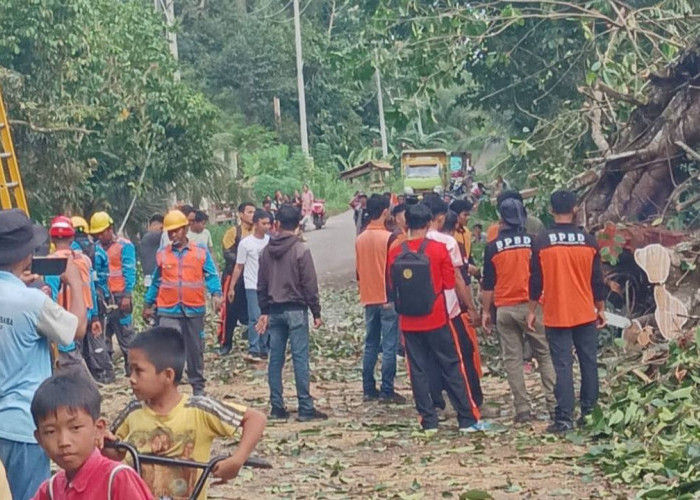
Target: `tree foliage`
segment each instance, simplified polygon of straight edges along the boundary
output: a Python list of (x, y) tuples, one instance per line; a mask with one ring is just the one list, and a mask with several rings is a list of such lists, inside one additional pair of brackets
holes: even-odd
[[(246, 125), (259, 125), (276, 132), (278, 142), (291, 146), (299, 144), (296, 72), (291, 4), (280, 0), (264, 0), (233, 3), (223, 0), (209, 0), (204, 4), (196, 0), (182, 1), (180, 41), (181, 55), (187, 78), (198, 84), (230, 118), (237, 116), (236, 123)], [(345, 80), (339, 68), (343, 62), (337, 56), (340, 47), (348, 43), (347, 38), (330, 34), (326, 28), (328, 14), (321, 8), (315, 10), (313, 4), (307, 4), (303, 13), (303, 39), (309, 130), (312, 146), (325, 143), (336, 153), (348, 154), (352, 149), (360, 149), (368, 136), (363, 117), (365, 102), (371, 98), (364, 89), (364, 84)], [(273, 111), (273, 97), (279, 97), (281, 110), (281, 123), (276, 123)], [(230, 131), (231, 121), (222, 123), (223, 128)]]
[[(307, 110), (310, 142), (317, 165), (325, 162), (317, 151), (328, 147), (332, 164), (341, 169), (353, 166), (364, 159), (381, 156), (375, 68), (380, 70), (384, 89), (390, 158), (398, 158), (402, 145), (407, 147), (434, 144), (451, 149), (479, 146), (488, 134), (490, 116), (456, 97), (471, 85), (466, 76), (458, 82), (453, 78), (442, 78), (445, 88), (435, 93), (439, 102), (442, 95), (444, 103), (432, 102), (428, 94), (412, 95), (406, 90), (414, 83), (419, 87), (423, 76), (433, 73), (432, 63), (436, 61), (444, 69), (440, 58), (412, 67), (406, 66), (397, 55), (376, 41), (383, 34), (371, 24), (379, 6), (376, 2), (355, 2), (337, 0), (330, 2), (302, 2), (302, 27)], [(225, 110), (228, 119), (221, 126), (227, 133), (238, 134), (232, 128), (260, 126), (275, 133), (275, 142), (292, 147), (298, 146), (298, 107), (291, 4), (282, 0), (249, 0), (232, 3), (221, 0), (188, 0), (182, 3), (180, 41), (185, 74)], [(282, 123), (274, 123), (272, 100), (276, 95), (281, 100)], [(495, 126), (496, 135), (503, 133), (503, 126)]]
[[(402, 89), (404, 99), (425, 99), (434, 104), (439, 91), (450, 82), (464, 83), (467, 78), (474, 84), (465, 88), (461, 101), (497, 116), (506, 115), (511, 129), (510, 156), (500, 167), (521, 185), (527, 181), (548, 187), (569, 184), (574, 176), (593, 165), (601, 170), (600, 159), (631, 148), (628, 126), (634, 110), (654, 104), (655, 83), (666, 74), (666, 68), (697, 38), (700, 9), (697, 3), (684, 0), (640, 0), (636, 1), (598, 0), (571, 2), (562, 0), (532, 1), (429, 2), (401, 0), (382, 0), (375, 8), (357, 51), (375, 50), (391, 63), (396, 72), (394, 80)], [(623, 184), (618, 192), (618, 179), (605, 179), (610, 185), (610, 192), (599, 198), (604, 218), (625, 217), (603, 209), (625, 197), (640, 200), (627, 210), (643, 216), (663, 210), (651, 195), (654, 191), (668, 196), (674, 180), (668, 176), (660, 183), (648, 182), (636, 192)], [(670, 159), (658, 155), (654, 158), (640, 159), (626, 168), (641, 164)], [(690, 77), (684, 84), (693, 84)]]
[[(493, 141), (506, 141), (508, 158), (497, 166), (516, 185), (565, 185), (593, 166), (598, 180), (606, 158), (629, 148), (628, 126), (635, 110), (654, 103), (654, 84), (697, 34), (698, 4), (686, 0), (490, 1), (477, 2), (386, 0), (302, 2), (302, 25), (310, 140), (317, 167), (343, 169), (367, 158), (380, 156), (375, 71), (381, 72), (391, 159), (404, 147), (442, 147), (452, 150), (477, 150)], [(192, 186), (195, 179), (203, 180), (187, 193), (197, 198), (210, 188), (223, 198), (239, 190), (211, 154), (210, 140), (241, 153), (242, 172), (256, 176), (244, 163), (270, 146), (272, 157), (284, 150), (291, 162), (299, 137), (291, 4), (282, 0), (182, 0), (176, 4), (183, 80), (196, 87), (220, 110), (219, 116), (204, 96), (170, 79), (176, 67), (167, 52), (162, 19), (146, 1), (78, 2), (0, 0), (3, 4), (0, 68), (33, 205), (52, 212), (62, 205), (124, 204), (146, 164), (145, 191), (161, 191), (165, 185)], [(666, 196), (675, 182), (692, 176), (693, 169), (673, 162), (674, 179), (647, 186)], [(605, 177), (611, 188), (601, 198), (603, 206), (616, 204), (614, 196), (642, 198), (646, 193), (615, 191), (618, 184)], [(273, 97), (281, 99), (281, 121), (274, 120)], [(661, 211), (654, 203), (636, 212), (645, 215)], [(681, 204), (688, 200), (688, 193), (678, 197)]]
[(171, 57), (163, 34), (164, 24), (151, 5), (140, 1), (76, 0), (69, 2), (54, 0), (0, 0), (0, 75), (13, 129), (17, 151), (33, 213), (46, 216), (71, 208), (86, 211), (105, 206), (118, 214), (124, 213), (143, 169), (147, 169), (141, 193), (157, 194), (186, 176), (198, 176), (212, 166), (210, 142), (216, 112), (204, 96), (185, 85), (174, 82), (175, 63)]

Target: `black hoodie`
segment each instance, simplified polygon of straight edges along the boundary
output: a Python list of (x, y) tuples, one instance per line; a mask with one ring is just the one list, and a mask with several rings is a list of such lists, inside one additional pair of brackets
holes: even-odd
[(320, 318), (321, 309), (319, 298), (317, 278), (312, 257), (308, 248), (292, 233), (284, 233), (273, 237), (260, 256), (258, 280), (258, 296), (260, 309), (262, 314), (269, 314), (270, 306), (298, 306), (309, 307), (314, 318)]

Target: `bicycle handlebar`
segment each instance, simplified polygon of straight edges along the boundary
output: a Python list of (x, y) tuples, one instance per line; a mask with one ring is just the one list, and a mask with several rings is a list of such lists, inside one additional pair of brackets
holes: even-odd
[[(203, 471), (194, 487), (190, 497), (192, 499), (197, 499), (203, 488), (208, 477), (218, 463), (230, 457), (227, 456), (218, 456), (211, 459), (208, 463), (204, 463), (155, 455), (139, 454), (137, 449), (129, 443), (117, 441), (105, 441), (104, 446), (107, 448), (126, 451), (131, 457), (135, 471), (141, 476), (141, 464), (150, 464), (166, 466), (174, 466), (198, 469)], [(272, 465), (267, 460), (257, 457), (250, 457), (244, 464), (245, 467), (264, 469), (271, 469)]]

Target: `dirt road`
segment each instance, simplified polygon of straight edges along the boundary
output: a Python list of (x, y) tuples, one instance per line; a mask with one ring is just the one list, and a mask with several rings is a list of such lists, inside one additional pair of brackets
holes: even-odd
[[(329, 414), (329, 421), (302, 423), (295, 421), (297, 405), (292, 364), (288, 356), (283, 375), (285, 402), (293, 417), (287, 422), (269, 422), (264, 437), (254, 453), (272, 462), (273, 470), (242, 470), (240, 476), (229, 484), (209, 488), (209, 498), (242, 499), (379, 499), (430, 500), (438, 498), (515, 500), (534, 499), (632, 498), (631, 492), (619, 486), (609, 484), (593, 466), (577, 462), (588, 446), (577, 433), (561, 438), (545, 435), (546, 413), (536, 373), (526, 376), (536, 411), (544, 418), (529, 425), (514, 426), (510, 393), (500, 367), (497, 344), (493, 339), (483, 339), (482, 360), (491, 372), (481, 381), (496, 433), (460, 436), (454, 416), (442, 423), (438, 435), (427, 438), (420, 430), (404, 362), (397, 362), (396, 390), (408, 398), (406, 406), (391, 406), (363, 402), (361, 372), (365, 320), (354, 283), (352, 214), (348, 212), (330, 220), (326, 228), (306, 234), (322, 283), (323, 328), (312, 331), (310, 341), (311, 391), (317, 407)], [(234, 353), (224, 358), (217, 356), (212, 323), (207, 328), (205, 363), (208, 394), (222, 401), (234, 401), (268, 412), (267, 367), (247, 365), (242, 358), (247, 343), (236, 333)], [(133, 396), (123, 376), (118, 383), (103, 389), (103, 414), (112, 420)], [(216, 442), (213, 455), (232, 453), (236, 439)], [(183, 392), (190, 392), (189, 386), (183, 386)]]
[(312, 252), (320, 284), (330, 286), (343, 286), (350, 280), (354, 278), (355, 268), (354, 244), (355, 238), (355, 229), (352, 210), (330, 218), (325, 226), (320, 230), (306, 232), (307, 244)]

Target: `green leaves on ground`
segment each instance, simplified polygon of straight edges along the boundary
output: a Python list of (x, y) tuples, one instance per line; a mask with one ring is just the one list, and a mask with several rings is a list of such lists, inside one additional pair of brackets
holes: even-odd
[(482, 490), (470, 490), (458, 496), (460, 500), (490, 500), (494, 498), (487, 492)]
[(660, 368), (658, 379), (650, 383), (643, 382), (633, 373), (616, 379), (606, 395), (600, 398), (604, 406), (596, 410), (591, 417), (590, 434), (599, 438), (599, 444), (593, 445), (584, 459), (600, 467), (612, 479), (643, 489), (642, 498), (668, 498), (691, 499), (700, 485), (700, 470), (697, 466), (700, 458), (700, 346), (694, 342), (685, 348), (672, 344), (668, 363)]

